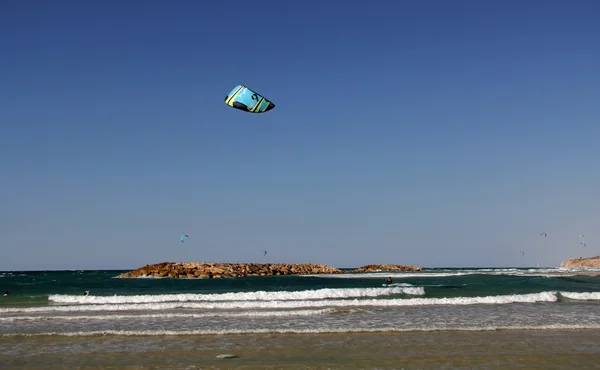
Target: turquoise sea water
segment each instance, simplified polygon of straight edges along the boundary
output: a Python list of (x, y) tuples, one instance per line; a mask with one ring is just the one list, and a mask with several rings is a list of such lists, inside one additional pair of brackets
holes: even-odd
[[(0, 272), (0, 290), (9, 290), (9, 296), (0, 300), (0, 336), (49, 334), (56, 335), (82, 336), (101, 333), (114, 335), (199, 334), (290, 332), (306, 333), (341, 332), (458, 330), (574, 328), (600, 328), (600, 277), (559, 269), (428, 269), (422, 272), (368, 273), (358, 274), (254, 277), (220, 279), (116, 278), (122, 271), (68, 271)], [(388, 275), (395, 281), (391, 286), (385, 286), (384, 281)], [(85, 290), (91, 291), (89, 296), (82, 295)]]
[[(280, 368), (284, 369), (323, 368), (598, 368), (600, 361), (600, 277), (587, 272), (561, 269), (429, 269), (419, 272), (346, 273), (339, 275), (277, 276), (221, 279), (116, 278), (122, 271), (70, 271), (0, 272), (0, 291), (9, 290), (9, 296), (0, 298), (0, 368), (63, 368), (105, 366), (116, 368)], [(387, 276), (394, 278), (391, 287), (383, 284)]]

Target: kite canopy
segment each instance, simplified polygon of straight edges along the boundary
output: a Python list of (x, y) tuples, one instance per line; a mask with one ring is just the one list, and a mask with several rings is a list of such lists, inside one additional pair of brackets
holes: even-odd
[(237, 85), (225, 98), (225, 103), (232, 107), (246, 112), (255, 113), (263, 113), (272, 109), (276, 106), (271, 102), (247, 87), (243, 85)]

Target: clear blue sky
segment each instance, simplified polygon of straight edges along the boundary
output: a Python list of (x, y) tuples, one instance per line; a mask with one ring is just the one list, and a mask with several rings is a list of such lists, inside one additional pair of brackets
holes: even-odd
[[(596, 1), (345, 1), (264, 1), (254, 4), (244, 1), (7, 1), (0, 5), (0, 270), (35, 269), (126, 269), (163, 261), (179, 261), (324, 263), (338, 267), (352, 267), (370, 263), (404, 263), (425, 266), (493, 266), (556, 265), (570, 257), (600, 255), (600, 3)], [(256, 116), (224, 105), (225, 94), (242, 82), (276, 103), (276, 109)], [(577, 236), (585, 233), (588, 247), (580, 247)], [(184, 245), (178, 239), (183, 231), (190, 236)]]

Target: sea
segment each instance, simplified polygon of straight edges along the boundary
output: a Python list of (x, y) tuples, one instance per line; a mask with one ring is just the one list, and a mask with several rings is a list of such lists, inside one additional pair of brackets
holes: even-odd
[[(0, 271), (0, 292), (8, 291), (8, 296), (0, 297), (0, 369), (19, 368), (103, 368), (160, 369), (243, 368), (299, 369), (376, 368), (380, 369), (447, 368), (600, 368), (600, 270), (572, 270), (560, 268), (433, 268), (415, 272), (389, 272), (355, 273), (348, 267), (343, 274), (248, 277), (215, 279), (118, 278), (123, 271)], [(392, 277), (392, 284), (385, 284), (388, 277)]]

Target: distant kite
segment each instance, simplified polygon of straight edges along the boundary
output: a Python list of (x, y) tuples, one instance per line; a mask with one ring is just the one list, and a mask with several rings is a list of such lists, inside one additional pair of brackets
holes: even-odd
[(267, 251), (266, 250), (262, 250), (262, 252), (265, 254), (262, 256), (266, 256), (267, 255)]
[(580, 243), (584, 248), (586, 245), (585, 238), (583, 234), (580, 234), (578, 238), (580, 239)]
[(243, 85), (237, 85), (225, 98), (225, 104), (237, 109), (247, 112), (254, 113), (264, 113), (274, 108), (276, 106), (264, 97), (254, 91)]
[(184, 243), (184, 239), (188, 237), (188, 235), (186, 234), (184, 234), (180, 236), (180, 240), (183, 244)]
[(546, 237), (547, 237), (547, 233), (543, 232), (539, 235)]
[(525, 253), (523, 252), (525, 251), (520, 251), (520, 252), (523, 257)]

